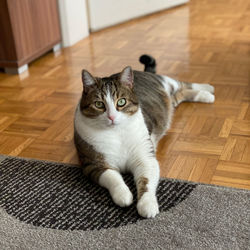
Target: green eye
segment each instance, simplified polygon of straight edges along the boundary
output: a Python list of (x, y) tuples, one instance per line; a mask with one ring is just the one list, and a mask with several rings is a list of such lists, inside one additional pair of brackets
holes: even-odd
[(104, 108), (104, 106), (105, 106), (103, 102), (99, 101), (96, 101), (95, 104), (96, 107), (100, 109)]
[(117, 104), (119, 107), (123, 107), (126, 103), (126, 99), (124, 98), (122, 98), (118, 100)]

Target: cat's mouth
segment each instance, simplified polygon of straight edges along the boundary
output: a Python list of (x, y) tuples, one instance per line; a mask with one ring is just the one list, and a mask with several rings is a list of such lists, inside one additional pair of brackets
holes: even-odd
[(108, 127), (112, 127), (110, 128), (117, 126), (118, 124), (119, 123), (113, 121), (108, 123)]
[(107, 125), (109, 126), (107, 127), (114, 127), (118, 124), (112, 123)]

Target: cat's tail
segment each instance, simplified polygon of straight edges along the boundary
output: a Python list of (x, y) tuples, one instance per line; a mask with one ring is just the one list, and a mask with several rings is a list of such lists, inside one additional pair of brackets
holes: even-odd
[(142, 55), (139, 59), (139, 61), (143, 64), (144, 64), (145, 67), (144, 70), (146, 72), (156, 73), (156, 61), (152, 56), (148, 55), (144, 54), (146, 55)]

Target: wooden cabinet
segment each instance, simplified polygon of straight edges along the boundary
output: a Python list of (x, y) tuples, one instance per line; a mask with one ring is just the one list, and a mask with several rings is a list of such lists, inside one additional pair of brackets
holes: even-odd
[(0, 67), (6, 69), (6, 71), (18, 71), (30, 62), (51, 49), (61, 41), (61, 37), (57, 1), (58, 0), (0, 0)]

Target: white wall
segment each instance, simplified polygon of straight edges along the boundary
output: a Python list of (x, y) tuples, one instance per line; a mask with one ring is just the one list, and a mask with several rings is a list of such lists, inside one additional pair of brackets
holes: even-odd
[[(158, 11), (175, 6), (188, 2), (188, 0), (86, 0), (88, 1), (89, 19), (89, 23), (91, 31), (94, 31), (129, 20), (133, 18), (141, 16)], [(74, 2), (74, 0), (71, 1)]]
[(188, 2), (190, 0), (58, 0), (60, 22), (61, 26), (62, 40), (62, 46), (65, 47), (71, 46), (89, 35), (89, 30), (94, 31), (110, 26), (135, 18), (141, 16), (162, 10)]
[(71, 46), (89, 35), (89, 31), (88, 22), (87, 12), (86, 1), (84, 0), (58, 0), (59, 12), (61, 28), (62, 38), (62, 46), (65, 47)]

